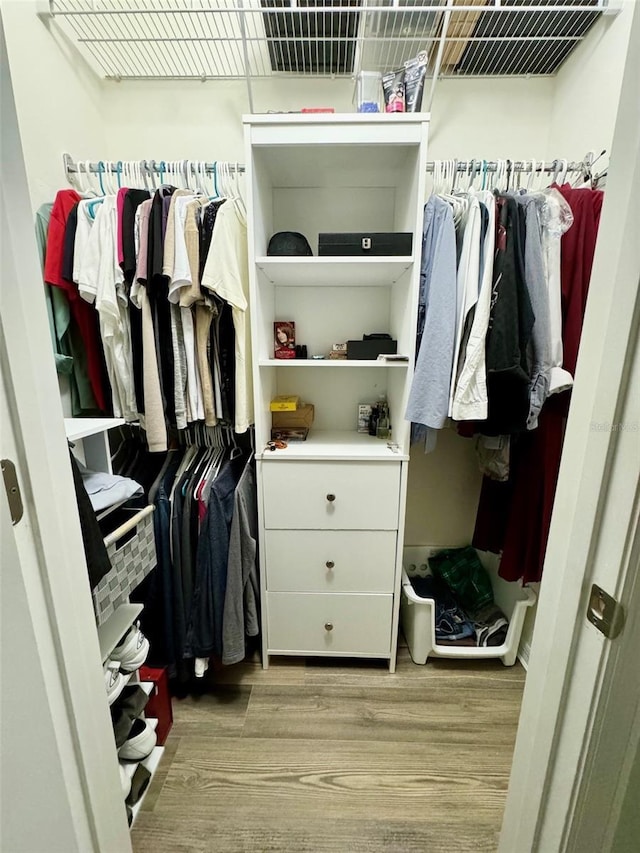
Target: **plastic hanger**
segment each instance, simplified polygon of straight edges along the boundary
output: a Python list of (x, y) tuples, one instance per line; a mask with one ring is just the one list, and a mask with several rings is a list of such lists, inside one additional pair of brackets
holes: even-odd
[(513, 161), (507, 158), (506, 163), (506, 169), (505, 174), (506, 184), (505, 184), (507, 193), (511, 188), (511, 181), (512, 175)]
[(105, 195), (105, 191), (104, 187), (103, 178), (104, 165), (103, 161), (98, 161), (98, 175), (100, 190), (103, 196)]
[(220, 191), (218, 183), (218, 165), (217, 161), (214, 161), (213, 166), (213, 181), (215, 196), (216, 199), (221, 197)]
[(561, 170), (558, 181), (560, 185), (564, 184), (566, 182), (567, 174), (568, 162), (565, 158), (560, 161), (562, 164)]

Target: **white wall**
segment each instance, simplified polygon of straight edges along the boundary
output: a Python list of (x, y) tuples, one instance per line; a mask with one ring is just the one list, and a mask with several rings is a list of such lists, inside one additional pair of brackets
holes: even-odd
[[(106, 159), (140, 158), (243, 159), (241, 116), (249, 111), (246, 84), (240, 81), (176, 82), (124, 82), (105, 84), (102, 103), (106, 137)], [(554, 80), (550, 79), (512, 80), (445, 80), (438, 85), (430, 133), (430, 157), (522, 157), (543, 156), (547, 146), (549, 108), (552, 101)], [(328, 106), (342, 112), (352, 112), (353, 83), (349, 80), (290, 80), (278, 78), (253, 83), (255, 111), (298, 110), (306, 106)]]
[(5, 33), (9, 63), (11, 68), (22, 144), (26, 162), (32, 207), (34, 211), (44, 202), (52, 200), (57, 190), (65, 186), (62, 153), (67, 152), (80, 159), (95, 157), (105, 146), (104, 124), (101, 112), (101, 101), (104, 85), (91, 71), (72, 46), (61, 37), (55, 27), (50, 29), (36, 14), (37, 4), (28, 0), (2, 0), (0, 7)]
[[(587, 37), (562, 67), (556, 78), (549, 130), (548, 153), (549, 158), (562, 157), (582, 159), (587, 150), (595, 150), (597, 156), (605, 148), (610, 153), (625, 61), (629, 44), (631, 23), (635, 0), (623, 0), (622, 10), (618, 15), (602, 16)], [(597, 169), (604, 168), (608, 160), (608, 156), (598, 162)], [(640, 49), (640, 45), (634, 45), (635, 50)]]

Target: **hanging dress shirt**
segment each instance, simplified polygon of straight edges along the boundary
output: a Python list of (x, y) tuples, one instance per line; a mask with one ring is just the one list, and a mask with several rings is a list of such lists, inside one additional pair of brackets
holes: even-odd
[(210, 247), (202, 279), (202, 285), (215, 293), (231, 305), (235, 334), (235, 359), (236, 363), (235, 382), (235, 432), (244, 433), (253, 422), (253, 385), (251, 363), (251, 341), (249, 315), (249, 285), (246, 220), (235, 202), (227, 201), (218, 211)]
[(454, 346), (452, 373), (448, 414), (452, 415), (459, 361), (465, 355), (461, 352), (466, 319), (478, 301), (478, 290), (480, 255), (481, 221), (480, 205), (477, 198), (470, 196), (468, 200), (469, 205), (465, 221), (460, 260), (457, 273), (457, 317), (456, 334)]
[(406, 412), (405, 419), (432, 429), (442, 429), (448, 414), (456, 330), (457, 307), (456, 302), (456, 240), (452, 209), (448, 203), (433, 194), (425, 205), (424, 218), (418, 316), (418, 339), (417, 360)]
[(572, 375), (563, 367), (561, 267), (561, 238), (571, 226), (573, 222), (573, 214), (569, 205), (557, 189), (550, 188), (535, 196), (542, 226), (542, 246), (546, 280), (548, 289), (549, 313), (550, 351), (551, 365), (549, 387), (549, 396), (571, 388), (573, 381)]
[(488, 221), (484, 238), (479, 291), (463, 363), (456, 385), (451, 410), (452, 417), (459, 421), (485, 420), (487, 416), (486, 358), (485, 347), (490, 315), (495, 244), (495, 227), (496, 209), (495, 198), (490, 191), (481, 191), (477, 193), (478, 200), (487, 207)]
[(529, 389), (530, 399), (527, 429), (537, 428), (539, 413), (548, 395), (549, 381), (551, 365), (549, 305), (549, 295), (545, 272), (540, 227), (535, 199), (529, 195), (516, 195), (515, 198), (525, 217), (524, 276), (535, 320), (531, 332), (530, 359), (530, 384)]
[(124, 282), (124, 276), (117, 259), (116, 225), (116, 196), (106, 196), (96, 211), (95, 220), (81, 262), (79, 277), (79, 288), (81, 296), (88, 302), (94, 302), (99, 316), (100, 330), (108, 373), (111, 384), (114, 415), (129, 421), (138, 420), (134, 386), (129, 317)]

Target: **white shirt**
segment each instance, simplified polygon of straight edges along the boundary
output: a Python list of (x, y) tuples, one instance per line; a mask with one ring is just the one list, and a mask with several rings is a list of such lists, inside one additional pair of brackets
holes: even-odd
[(469, 195), (469, 205), (464, 230), (460, 260), (457, 275), (457, 287), (458, 303), (457, 322), (449, 400), (449, 416), (452, 416), (454, 398), (460, 357), (464, 362), (465, 354), (460, 352), (462, 345), (465, 323), (466, 318), (478, 299), (479, 264), (480, 260), (481, 217), (479, 202), (476, 197)]
[(236, 203), (228, 200), (220, 209), (217, 214), (210, 247), (202, 279), (202, 285), (215, 293), (231, 305), (235, 334), (236, 375), (235, 380), (235, 432), (244, 433), (253, 422), (253, 386), (251, 364), (251, 347), (249, 313), (249, 279), (247, 233), (246, 222)]
[(116, 196), (107, 196), (97, 210), (94, 224), (89, 236), (85, 250), (80, 260), (79, 291), (87, 301), (94, 301), (98, 312), (100, 329), (108, 375), (111, 383), (114, 415), (130, 421), (137, 420), (132, 361), (130, 323), (123, 274), (117, 260), (117, 227)]
[(95, 198), (94, 199), (82, 200), (78, 203), (77, 214), (77, 224), (74, 243), (73, 280), (76, 284), (79, 282), (81, 267), (81, 260), (85, 252), (88, 240), (94, 221), (89, 212), (92, 208), (89, 207), (90, 201), (94, 203), (94, 211), (97, 207)]
[(456, 420), (485, 420), (488, 414), (488, 401), (486, 381), (486, 361), (485, 346), (490, 316), (495, 244), (495, 198), (489, 190), (476, 193), (476, 198), (486, 206), (489, 214), (488, 225), (484, 240), (483, 266), (475, 312), (464, 356), (463, 366), (455, 386), (451, 415)]
[(195, 195), (177, 196), (174, 205), (174, 250), (173, 265), (170, 274), (169, 301), (177, 305), (180, 300), (180, 290), (184, 287), (189, 287), (192, 283), (192, 276), (187, 249), (185, 235), (185, 228), (187, 205), (195, 199)]
[(562, 367), (563, 359), (561, 287), (561, 237), (573, 224), (573, 215), (569, 205), (561, 194), (556, 189), (550, 188), (541, 193), (543, 201), (538, 207), (542, 230), (541, 240), (549, 300), (551, 368), (548, 395), (558, 393), (571, 387), (573, 383), (572, 375)]

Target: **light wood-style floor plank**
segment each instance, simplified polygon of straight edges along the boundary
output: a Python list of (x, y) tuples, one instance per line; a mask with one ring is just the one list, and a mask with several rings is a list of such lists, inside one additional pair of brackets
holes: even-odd
[(174, 701), (174, 724), (163, 760), (132, 833), (134, 853), (337, 853), (495, 853), (508, 782), (525, 673), (519, 665), (509, 669), (493, 662), (432, 661), (424, 667), (413, 665), (405, 648), (400, 649), (397, 674), (389, 675), (385, 662), (274, 659), (269, 670), (263, 671), (256, 660), (208, 674), (206, 695)]
[(190, 815), (205, 817), (212, 808), (220, 814), (232, 809), (242, 825), (259, 811), (263, 818), (284, 818), (293, 823), (317, 816), (319, 808), (326, 819), (371, 817), (422, 822), (425, 802), (434, 814), (454, 825), (468, 821), (468, 814), (460, 805), (473, 806), (475, 821), (491, 821), (503, 806), (508, 768), (504, 765), (490, 767), (474, 754), (478, 751), (441, 745), (342, 741), (319, 741), (220, 738), (182, 740), (156, 805), (156, 810), (179, 817), (188, 799)]
[[(358, 659), (345, 659), (317, 658), (307, 659), (304, 672), (305, 685), (315, 684), (327, 686), (333, 684), (341, 686), (348, 685), (374, 686), (394, 689), (398, 687), (419, 688), (433, 684), (434, 680), (453, 679), (464, 685), (478, 681), (485, 685), (497, 688), (502, 684), (519, 685), (519, 690), (524, 688), (525, 672), (519, 664), (508, 668), (498, 661), (489, 660), (480, 662), (433, 659), (424, 666), (413, 664), (407, 648), (400, 648), (398, 652), (397, 667), (395, 674), (389, 674), (387, 662)], [(265, 683), (283, 683), (279, 680)]]
[(436, 682), (422, 689), (363, 687), (316, 686), (312, 687), (254, 686), (243, 731), (244, 736), (258, 738), (289, 738), (454, 744), (481, 745), (482, 749), (504, 748), (507, 752), (513, 749), (521, 697), (519, 686), (489, 691), (483, 684), (451, 685), (447, 682)]
[(173, 700), (174, 723), (171, 734), (179, 737), (200, 736), (204, 735), (213, 737), (236, 736), (242, 732), (252, 687), (244, 685), (218, 685), (215, 689), (207, 693)]
[(224, 815), (205, 818), (176, 819), (157, 814), (141, 814), (134, 830), (135, 853), (242, 853), (348, 853), (453, 853), (494, 853), (497, 849), (497, 833), (481, 825), (456, 826), (453, 835), (451, 824), (431, 818), (420, 824), (403, 822), (398, 820), (380, 821), (373, 817), (362, 820), (325, 820), (320, 807), (317, 817), (292, 825), (283, 814), (266, 822), (258, 817), (244, 825), (239, 825)]

